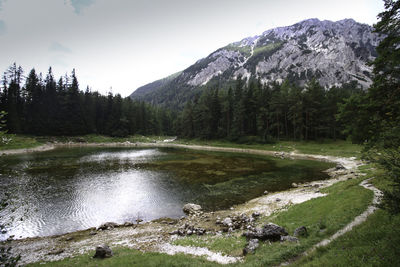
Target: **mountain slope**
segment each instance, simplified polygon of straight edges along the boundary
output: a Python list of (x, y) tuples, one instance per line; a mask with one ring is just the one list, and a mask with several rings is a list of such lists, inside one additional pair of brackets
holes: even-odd
[(230, 44), (212, 53), (207, 57), (200, 60), (183, 71), (173, 76), (151, 83), (139, 88), (130, 96), (134, 99), (139, 99), (158, 104), (182, 104), (205, 86), (228, 85), (240, 76), (247, 80), (251, 78), (260, 79), (264, 84), (275, 81), (280, 82), (287, 79), (298, 84), (303, 85), (312, 78), (317, 78), (321, 85), (327, 88), (352, 81), (356, 81), (365, 88), (371, 84), (371, 75), (372, 67), (366, 64), (376, 57), (376, 47), (382, 38), (377, 34), (372, 32), (373, 28), (368, 25), (358, 23), (351, 19), (347, 19), (335, 22), (315, 19), (309, 19), (290, 26), (277, 28), (266, 31), (260, 35), (246, 38), (238, 42)]

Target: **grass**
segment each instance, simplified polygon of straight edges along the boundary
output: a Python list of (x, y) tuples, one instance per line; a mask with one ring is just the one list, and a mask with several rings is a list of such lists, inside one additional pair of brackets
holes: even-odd
[(385, 211), (379, 210), (370, 216), (366, 222), (356, 227), (350, 232), (339, 238), (326, 247), (317, 250), (309, 256), (302, 259), (291, 266), (400, 266), (399, 250), (400, 242), (400, 216), (391, 216)]
[[(375, 213), (369, 216), (366, 222), (356, 227), (351, 231), (340, 237), (325, 247), (318, 249), (313, 253), (290, 266), (400, 266), (399, 250), (400, 244), (400, 214), (392, 215), (384, 210), (377, 210)], [(390, 189), (390, 182), (380, 169), (376, 166), (372, 164), (363, 166), (363, 171), (377, 177), (371, 181), (376, 187), (382, 190)]]
[[(326, 197), (313, 199), (298, 205), (290, 206), (287, 211), (278, 213), (269, 217), (261, 218), (260, 223), (271, 222), (283, 226), (291, 235), (298, 226), (305, 226), (308, 230), (308, 237), (304, 238), (300, 238), (300, 243), (279, 243), (281, 242), (272, 243), (262, 242), (255, 254), (246, 256), (246, 261), (240, 265), (249, 266), (268, 266), (275, 265), (295, 257), (323, 239), (328, 237), (343, 227), (355, 217), (364, 211), (372, 199), (372, 192), (359, 186), (361, 179), (355, 179), (336, 184), (326, 189), (320, 190), (330, 194)], [(238, 256), (243, 248), (246, 242), (245, 238), (240, 236), (229, 236), (225, 235), (221, 237), (212, 237), (208, 236), (200, 237), (184, 237), (173, 242), (178, 245), (206, 247), (214, 251), (219, 251), (234, 256)]]
[(0, 144), (0, 151), (3, 150), (14, 149), (31, 148), (39, 146), (43, 144), (43, 143), (37, 140), (36, 138), (28, 136), (22, 135), (7, 134), (5, 137), (11, 140), (11, 141), (6, 144)]
[(113, 249), (114, 256), (106, 259), (96, 259), (92, 258), (95, 252), (94, 250), (86, 254), (71, 258), (66, 258), (60, 261), (52, 262), (42, 262), (26, 265), (31, 267), (38, 266), (53, 266), (58, 267), (83, 266), (87, 267), (114, 266), (171, 266), (220, 266), (220, 265), (199, 257), (195, 258), (182, 254), (178, 254), (173, 256), (159, 253), (143, 253), (137, 250), (122, 248)]
[[(354, 144), (347, 141), (339, 140), (335, 141), (331, 140), (313, 141), (281, 141), (271, 144), (262, 144), (249, 142), (240, 144), (224, 140), (210, 140), (188, 139), (178, 139), (174, 143), (197, 145), (205, 145), (223, 147), (248, 148), (253, 149), (287, 152), (296, 151), (300, 153), (337, 156), (349, 157), (353, 156), (359, 158), (361, 155), (362, 146)], [(36, 137), (32, 136), (14, 135), (9, 135), (13, 140), (7, 145), (0, 145), (0, 150), (23, 148), (30, 148), (38, 146), (48, 142), (77, 142), (100, 143), (125, 142), (128, 141), (132, 143), (138, 142), (151, 143), (159, 142), (169, 138), (166, 136), (147, 136), (137, 135), (126, 137), (114, 137), (90, 134), (92, 135), (76, 136), (72, 137), (64, 136), (51, 137), (47, 136)]]
[(175, 245), (188, 246), (205, 247), (213, 251), (233, 256), (242, 256), (242, 251), (246, 244), (246, 240), (239, 235), (225, 236), (227, 235), (222, 236), (205, 235), (207, 236), (190, 236), (178, 239), (171, 243)]
[(315, 141), (280, 141), (276, 143), (270, 144), (240, 144), (231, 142), (224, 140), (200, 140), (196, 139), (190, 140), (183, 139), (179, 139), (175, 142), (183, 144), (204, 145), (223, 147), (227, 147), (246, 148), (266, 150), (275, 151), (288, 152), (295, 151), (299, 153), (310, 154), (324, 155), (348, 157), (355, 157), (360, 158), (361, 154), (362, 146), (346, 141), (340, 140), (335, 141), (331, 140)]

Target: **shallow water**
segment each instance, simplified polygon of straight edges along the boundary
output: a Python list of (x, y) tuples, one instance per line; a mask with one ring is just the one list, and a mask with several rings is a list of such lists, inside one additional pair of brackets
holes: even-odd
[(7, 232), (0, 234), (0, 241), (12, 235), (18, 238), (59, 234), (98, 226), (105, 222), (111, 221), (121, 223), (128, 221), (133, 222), (137, 219), (151, 220), (162, 217), (171, 217), (176, 218), (183, 216), (182, 207), (185, 203), (192, 202), (200, 204), (207, 210), (223, 209), (261, 195), (265, 190), (272, 191), (282, 190), (290, 187), (291, 183), (327, 178), (321, 171), (331, 166), (327, 163), (299, 160), (280, 160), (266, 157), (228, 153), (196, 152), (188, 150), (166, 149), (87, 148), (71, 148), (39, 153), (0, 157), (0, 199), (7, 199), (6, 204), (0, 214), (0, 224), (5, 225)]

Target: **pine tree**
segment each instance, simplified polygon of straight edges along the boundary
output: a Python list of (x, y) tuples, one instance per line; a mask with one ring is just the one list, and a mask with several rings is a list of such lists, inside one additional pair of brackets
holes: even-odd
[(374, 77), (373, 84), (370, 89), (367, 96), (367, 110), (371, 116), (369, 122), (373, 131), (370, 137), (369, 146), (379, 151), (375, 156), (376, 159), (383, 167), (387, 175), (393, 181), (393, 189), (385, 192), (384, 199), (384, 207), (393, 213), (400, 213), (400, 48), (400, 1), (385, 0), (385, 11), (379, 14), (380, 21), (375, 26), (376, 32), (386, 35), (377, 48), (378, 55), (373, 63), (374, 67)]

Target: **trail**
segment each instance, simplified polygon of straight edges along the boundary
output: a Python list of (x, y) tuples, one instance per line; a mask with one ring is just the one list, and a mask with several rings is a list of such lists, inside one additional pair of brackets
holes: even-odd
[(326, 246), (330, 244), (330, 243), (346, 233), (350, 232), (354, 227), (359, 225), (367, 220), (368, 216), (374, 213), (378, 209), (377, 205), (381, 202), (381, 198), (383, 194), (381, 191), (368, 182), (373, 178), (369, 178), (361, 182), (359, 185), (369, 190), (373, 191), (374, 197), (372, 202), (363, 213), (356, 217), (348, 224), (343, 228), (338, 231), (330, 237), (325, 239), (321, 241), (315, 245), (310, 249), (293, 259), (283, 263), (279, 266), (286, 266), (300, 259), (301, 258), (309, 255), (317, 249), (317, 248)]

